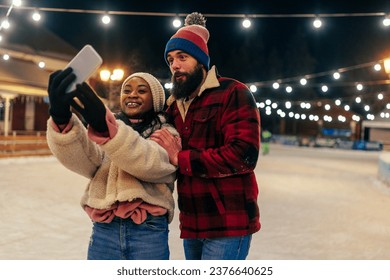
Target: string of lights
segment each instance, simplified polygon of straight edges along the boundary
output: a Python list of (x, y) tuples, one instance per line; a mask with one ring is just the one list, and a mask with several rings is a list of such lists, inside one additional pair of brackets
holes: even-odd
[[(384, 12), (371, 12), (369, 13), (308, 13), (286, 14), (258, 14), (260, 13), (232, 14), (233, 13), (226, 14), (204, 13), (203, 15), (208, 18), (246, 18), (244, 17), (253, 18), (314, 18), (351, 17), (387, 17), (388, 15)], [(105, 10), (77, 9), (54, 8), (46, 7), (40, 7), (18, 6), (18, 9), (24, 10), (37, 11), (54, 12), (77, 13), (102, 14), (119, 15), (142, 16), (176, 17), (175, 16), (181, 17), (185, 17), (188, 13), (176, 13), (148, 12), (125, 11)], [(0, 4), (0, 8), (9, 8), (9, 5), (4, 5)], [(17, 6), (18, 1), (13, 1), (12, 6)]]
[[(316, 73), (311, 73), (298, 76), (265, 81), (253, 82), (248, 85), (253, 93), (257, 92), (258, 88), (272, 87), (275, 91), (283, 87), (289, 95), (293, 90), (292, 85), (298, 86), (319, 87), (324, 94), (329, 88), (325, 83), (308, 82), (317, 78), (327, 76), (333, 76), (334, 80), (338, 80), (338, 82), (332, 84), (332, 87), (355, 86), (357, 91), (361, 91), (364, 86), (377, 85), (386, 85), (390, 84), (390, 80), (385, 80), (354, 82), (348, 82), (339, 80), (342, 75), (343, 73), (372, 66), (375, 71), (382, 71), (386, 60), (379, 60), (347, 67), (343, 67), (333, 70)], [(0, 43), (2, 30), (10, 28), (10, 20), (11, 12), (15, 9), (32, 12), (32, 17), (36, 22), (41, 20), (41, 13), (47, 12), (62, 13), (79, 13), (100, 15), (104, 24), (110, 24), (110, 16), (140, 16), (171, 17), (174, 19), (173, 24), (178, 29), (182, 24), (181, 18), (185, 17), (187, 13), (138, 12), (134, 11), (99, 10), (79, 9), (70, 9), (43, 7), (22, 6), (21, 0), (13, 0), (11, 5), (0, 5), (0, 9), (6, 9), (7, 11), (1, 22), (0, 29)], [(205, 18), (236, 18), (243, 19), (243, 27), (248, 28), (251, 26), (251, 19), (274, 18), (306, 18), (313, 19), (313, 27), (317, 28), (321, 28), (324, 19), (329, 18), (352, 17), (377, 17), (383, 19), (382, 24), (386, 27), (390, 26), (390, 14), (383, 12), (374, 12), (370, 13), (333, 13), (281, 14), (210, 14), (204, 13)], [(257, 105), (260, 109), (264, 109), (267, 115), (272, 114), (273, 110), (281, 117), (287, 116), (297, 119), (306, 119), (305, 114), (301, 114), (291, 111), (295, 105), (304, 109), (308, 109), (312, 107), (313, 102), (307, 101), (287, 101), (282, 105), (280, 101), (272, 101), (268, 98), (265, 102), (261, 102)], [(361, 96), (346, 98), (343, 101), (362, 103)], [(342, 106), (342, 99), (336, 99), (336, 106)], [(350, 104), (344, 104), (344, 110), (349, 112)], [(354, 115), (353, 118), (356, 122), (360, 120), (360, 116)], [(383, 94), (378, 92), (378, 99), (383, 99)], [(372, 119), (373, 115), (367, 114), (366, 119)], [(363, 106), (368, 113), (369, 110), (369, 105)], [(11, 58), (6, 54), (3, 57), (4, 60)], [(331, 105), (325, 102), (323, 106), (329, 107)], [(332, 121), (331, 117), (327, 116), (327, 121)], [(339, 121), (346, 120), (343, 115)], [(390, 110), (390, 102), (386, 108)], [(315, 121), (316, 117), (310, 118)], [(283, 105), (284, 109), (280, 109)]]

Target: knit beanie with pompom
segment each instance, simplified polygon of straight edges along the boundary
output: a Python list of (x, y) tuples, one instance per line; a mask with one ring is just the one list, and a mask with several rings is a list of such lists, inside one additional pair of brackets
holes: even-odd
[(184, 26), (177, 31), (170, 39), (167, 43), (164, 54), (164, 58), (167, 62), (169, 64), (167, 60), (167, 55), (170, 51), (177, 50), (181, 50), (187, 53), (192, 56), (205, 66), (206, 70), (209, 70), (210, 59), (209, 56), (207, 43), (209, 39), (209, 32), (206, 28), (206, 21), (203, 15), (197, 12), (193, 12), (186, 17)]

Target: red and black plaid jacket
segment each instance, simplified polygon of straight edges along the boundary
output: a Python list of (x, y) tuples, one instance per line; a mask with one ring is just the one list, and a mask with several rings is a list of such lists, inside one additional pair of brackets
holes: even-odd
[(259, 208), (257, 203), (258, 187), (254, 172), (259, 153), (260, 141), (260, 117), (253, 95), (245, 85), (233, 79), (218, 77), (214, 68), (209, 71), (204, 85), (205, 89), (192, 102), (186, 114), (184, 122), (178, 106), (179, 101), (168, 100), (168, 112), (181, 136), (183, 149), (179, 154), (179, 166), (177, 186), (180, 217), (181, 238), (209, 238), (233, 236), (241, 236), (257, 232), (260, 228)]

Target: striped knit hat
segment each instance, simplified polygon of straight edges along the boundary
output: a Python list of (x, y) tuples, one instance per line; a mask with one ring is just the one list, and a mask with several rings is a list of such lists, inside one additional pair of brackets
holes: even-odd
[(170, 39), (167, 43), (164, 54), (164, 58), (167, 62), (167, 55), (170, 51), (177, 50), (181, 50), (189, 54), (195, 58), (209, 70), (210, 61), (207, 44), (210, 35), (208, 31), (205, 26), (206, 25), (206, 21), (203, 15), (199, 13), (194, 12), (186, 16), (184, 27), (180, 28)]
[(134, 73), (126, 78), (122, 84), (121, 93), (123, 92), (126, 84), (130, 79), (134, 77), (138, 77), (144, 79), (148, 84), (151, 90), (153, 101), (153, 108), (155, 112), (159, 112), (163, 111), (164, 106), (165, 102), (165, 92), (160, 82), (152, 75), (148, 73), (140, 72), (136, 72), (138, 73)]

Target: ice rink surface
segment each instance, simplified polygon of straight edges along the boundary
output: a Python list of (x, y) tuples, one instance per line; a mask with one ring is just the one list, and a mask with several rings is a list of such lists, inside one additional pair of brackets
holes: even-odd
[[(248, 260), (390, 260), (390, 187), (379, 181), (377, 177), (379, 152), (349, 151), (341, 150), (306, 148), (272, 145), (270, 154), (259, 158), (256, 170), (260, 192), (259, 201), (262, 229), (253, 236), (252, 245)], [(85, 260), (91, 228), (91, 223), (79, 204), (80, 198), (87, 183), (86, 179), (66, 169), (53, 157), (39, 157), (0, 159), (0, 260)], [(170, 241), (171, 259), (178, 260), (184, 259), (176, 211), (175, 219), (170, 225)]]

